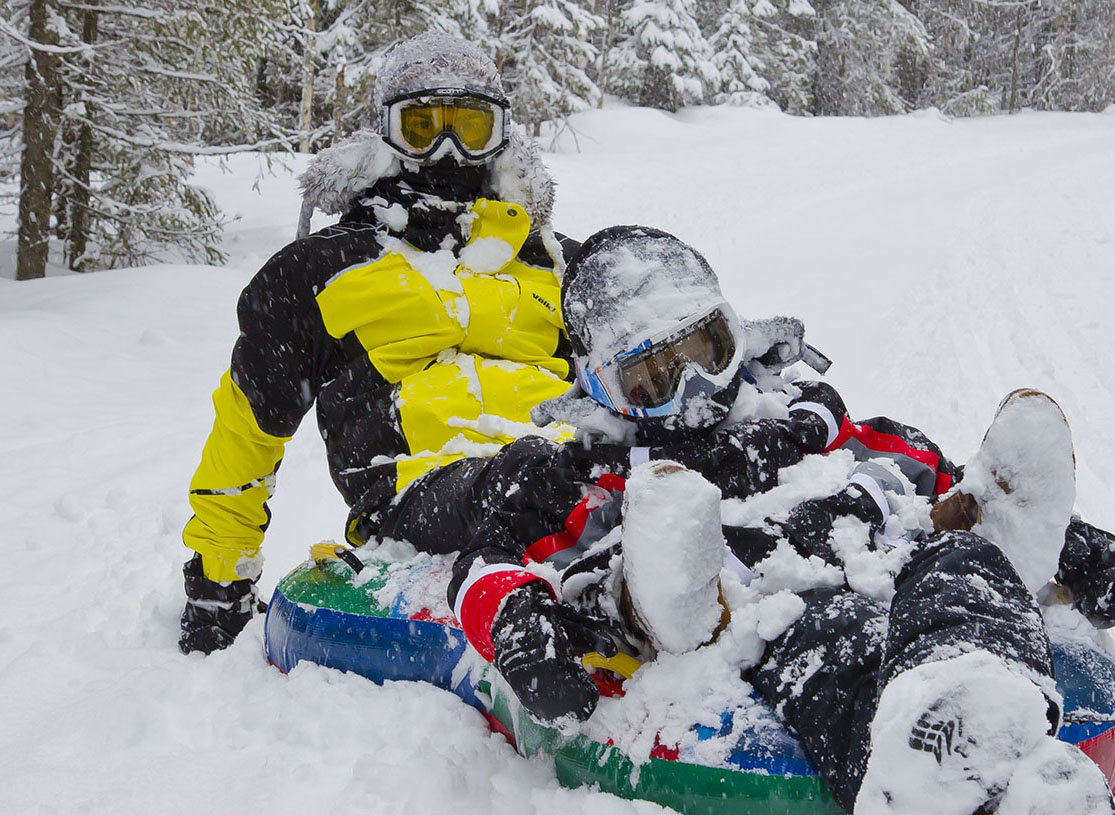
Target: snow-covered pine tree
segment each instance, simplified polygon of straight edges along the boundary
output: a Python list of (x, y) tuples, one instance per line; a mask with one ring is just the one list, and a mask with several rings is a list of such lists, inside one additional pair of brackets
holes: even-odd
[(915, 107), (928, 74), (929, 38), (922, 22), (896, 0), (813, 0), (818, 22), (816, 32), (817, 49), (812, 112), (818, 115), (889, 115), (907, 112)]
[(603, 20), (571, 0), (524, 0), (526, 2), (505, 4), (504, 12), (512, 15), (511, 22), (505, 27), (502, 42), (504, 80), (511, 96), (514, 119), (529, 128), (533, 135), (538, 135), (540, 125), (545, 121), (562, 119), (569, 114), (587, 109), (596, 103), (601, 93), (586, 71), (598, 55), (592, 36), (603, 26)]
[(493, 29), (493, 25), (499, 17), (502, 4), (501, 0), (442, 0), (438, 5), (438, 15), (430, 24), (437, 29), (473, 42), (486, 53), (494, 54), (498, 46)]
[(386, 4), (365, 0), (328, 0), (323, 2), (312, 53), (314, 64), (320, 66), (314, 86), (313, 143), (316, 148), (335, 141), (346, 134), (371, 125), (376, 114), (372, 107), (371, 86), (382, 55), (395, 41), (390, 35), (383, 18), (398, 19), (402, 30), (415, 30), (425, 22), (417, 19), (404, 4)]
[(720, 75), (720, 85), (714, 98), (714, 102), (736, 105), (764, 106), (772, 104), (766, 94), (771, 84), (760, 75), (765, 65), (756, 57), (751, 26), (752, 17), (746, 0), (731, 0), (720, 16), (718, 28), (710, 40), (714, 63)]
[(314, 88), (317, 71), (316, 49), (317, 45), (317, 35), (321, 10), (319, 0), (301, 0), (298, 4), (298, 13), (303, 22), (302, 42), (303, 46), (301, 83), (302, 87), (300, 97), (298, 130), (299, 134), (299, 150), (304, 153), (310, 152), (311, 138), (311, 130), (313, 126)]
[(922, 0), (918, 10), (934, 45), (934, 62), (924, 97), (925, 103), (936, 105), (952, 115), (971, 115), (1003, 110), (1014, 111), (1026, 105), (1039, 75), (1036, 56), (1041, 50), (1041, 32), (1053, 8), (1052, 4), (1045, 6), (1038, 0)]
[(1053, 110), (1084, 110), (1099, 111), (1115, 103), (1115, 4), (1109, 0), (1068, 0), (1054, 5), (1051, 16), (1045, 20), (1041, 30), (1041, 41), (1037, 44), (1036, 81), (1030, 99), (1034, 107)]
[[(257, 56), (271, 45), (274, 13), (269, 0), (210, 0), (203, 6), (183, 8), (172, 0), (87, 0), (81, 3), (44, 1), (50, 21), (50, 35), (57, 38), (56, 67), (47, 90), (57, 112), (43, 119), (35, 104), (35, 83), (26, 84), (28, 104), (23, 108), (24, 132), (34, 120), (52, 127), (52, 147), (44, 152), (51, 164), (46, 196), (53, 201), (56, 234), (63, 240), (66, 263), (78, 270), (142, 263), (168, 256), (213, 262), (219, 260), (220, 215), (206, 192), (188, 183), (194, 157), (282, 143), (286, 137), (259, 107), (253, 93)], [(40, 36), (11, 26), (7, 30), (35, 54), (43, 51), (33, 43)], [(24, 157), (41, 152), (26, 140), (20, 147)], [(17, 1), (9, 4), (11, 12), (30, 7)]]
[(0, 194), (0, 207), (10, 209), (17, 200), (17, 188), (20, 180), (21, 148), (24, 143), (21, 130), (24, 123), (21, 114), (25, 104), (25, 76), (28, 57), (27, 48), (0, 35), (0, 183), (7, 192)]
[(628, 33), (613, 52), (608, 86), (636, 104), (674, 111), (684, 106), (699, 104), (704, 101), (707, 90), (719, 84), (719, 73), (712, 61), (709, 46), (694, 18), (692, 0), (636, 0), (621, 16), (624, 27)]
[(998, 108), (998, 99), (991, 86), (980, 5), (976, 0), (920, 0), (918, 15), (930, 36), (934, 54), (922, 99), (924, 104), (937, 106), (950, 115), (975, 115), (992, 112)]
[[(44, 277), (48, 257), (54, 169), (53, 163), (54, 143), (60, 120), (58, 97), (54, 90), (57, 84), (59, 40), (56, 22), (58, 17), (55, 0), (30, 0), (25, 4), (8, 4), (5, 9), (9, 16), (4, 22), (5, 35), (26, 47), (23, 59), (5, 59), (7, 67), (23, 74), (21, 121), (8, 135), (16, 147), (4, 152), (18, 164), (20, 179), (17, 267), (16, 278), (22, 280)], [(5, 84), (11, 86), (14, 82), (9, 78)], [(14, 169), (4, 174), (14, 175)]]
[(694, 16), (702, 33), (709, 39), (720, 29), (723, 16), (731, 4), (733, 0), (694, 0), (693, 8)]
[(754, 0), (751, 6), (751, 22), (754, 65), (763, 64), (762, 75), (770, 84), (769, 96), (786, 112), (796, 114), (809, 113), (813, 108), (813, 88), (816, 65), (817, 44), (815, 38), (816, 12), (807, 0)]
[[(0, 180), (7, 182), (11, 179), (10, 171), (18, 164), (18, 156), (7, 155), (7, 151), (18, 142), (19, 112), (22, 108), (26, 78), (25, 71), (29, 56), (29, 49), (24, 43), (14, 38), (10, 32), (24, 31), (28, 28), (26, 20), (13, 13), (11, 0), (0, 1)], [(25, 13), (27, 4), (23, 3)]]
[[(277, 116), (286, 126), (303, 131), (311, 152), (333, 142), (337, 126), (345, 133), (369, 124), (374, 115), (371, 106), (371, 84), (381, 54), (395, 42), (390, 33), (392, 27), (398, 20), (399, 30), (416, 32), (424, 27), (424, 20), (417, 20), (408, 1), (378, 2), (374, 0), (288, 0), (290, 24), (285, 27), (284, 47), (276, 54), (267, 54), (259, 72), (260, 91)], [(338, 123), (334, 114), (337, 89), (337, 67), (344, 64), (342, 92), (346, 100)]]
[(630, 0), (594, 0), (594, 11), (603, 19), (599, 35), (599, 58), (592, 74), (600, 91), (599, 104), (603, 107), (604, 95), (614, 92), (612, 78), (614, 71), (614, 56), (617, 45), (624, 37), (622, 14)]
[(265, 1), (210, 0), (205, 6), (185, 8), (172, 0), (115, 0), (112, 5), (90, 2), (62, 9), (87, 48), (80, 54), (62, 57), (59, 88), (63, 104), (63, 134), (77, 134), (76, 141), (67, 141), (55, 165), (63, 206), (57, 209), (69, 267), (80, 270), (145, 263), (172, 254), (191, 260), (219, 262), (220, 213), (207, 192), (188, 183), (194, 157), (282, 143), (285, 136), (258, 105), (252, 94), (256, 57), (273, 40), (272, 10)]

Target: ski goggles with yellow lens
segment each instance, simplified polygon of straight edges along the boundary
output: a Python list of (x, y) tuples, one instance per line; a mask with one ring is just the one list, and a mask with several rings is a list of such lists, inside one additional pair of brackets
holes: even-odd
[(506, 146), (510, 138), (510, 119), (507, 101), (468, 90), (452, 88), (439, 88), (412, 93), (397, 97), (384, 105), (380, 115), (381, 134), (387, 143), (398, 152), (413, 159), (425, 159), (435, 154), (447, 140), (453, 142), (464, 159), (480, 162), (492, 157)]
[(727, 302), (722, 302), (711, 309), (690, 317), (680, 324), (645, 340), (592, 370), (584, 369), (578, 360), (577, 373), (582, 389), (597, 402), (621, 414), (639, 417), (662, 416), (680, 412), (685, 401), (699, 393), (710, 395), (729, 384), (742, 360), (743, 337), (739, 320)]

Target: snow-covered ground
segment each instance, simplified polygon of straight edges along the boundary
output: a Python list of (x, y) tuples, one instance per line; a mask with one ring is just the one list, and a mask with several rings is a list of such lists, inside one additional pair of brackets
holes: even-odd
[[(259, 620), (227, 653), (183, 658), (176, 649), (187, 486), (212, 419), (209, 399), (236, 335), (235, 298), (260, 262), (293, 236), (299, 205), (292, 173), (303, 161), (257, 180), (258, 159), (241, 155), (228, 168), (202, 167), (199, 177), (239, 219), (227, 232), (228, 268), (170, 265), (19, 283), (0, 277), (0, 606), (0, 811), (24, 813), (361, 812), (653, 812), (659, 808), (583, 790), (561, 791), (544, 762), (520, 759), (475, 713), (447, 694), (416, 684), (377, 685), (307, 665), (284, 677), (264, 663)], [(1115, 326), (1115, 115), (1037, 114), (950, 122), (931, 112), (889, 119), (804, 119), (740, 109), (697, 109), (674, 116), (643, 109), (613, 108), (580, 116), (547, 160), (560, 184), (555, 223), (576, 238), (612, 223), (644, 223), (672, 231), (705, 251), (741, 315), (790, 314), (805, 318), (811, 342), (835, 360), (829, 377), (858, 417), (884, 413), (918, 425), (960, 461), (972, 455), (1001, 395), (1024, 384), (1049, 391), (1063, 406), (1076, 436), (1079, 511), (1100, 526), (1115, 527)], [(266, 547), (265, 596), (314, 541), (339, 535), (346, 510), (331, 486), (312, 419), (287, 450)]]

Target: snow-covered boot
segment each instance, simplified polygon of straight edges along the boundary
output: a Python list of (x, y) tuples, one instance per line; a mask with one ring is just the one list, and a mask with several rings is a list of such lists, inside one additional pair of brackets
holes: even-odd
[(1077, 747), (1050, 736), (1019, 763), (994, 812), (999, 815), (1110, 815), (1115, 811), (1107, 781), (1099, 767)]
[(720, 600), (719, 574), (727, 551), (721, 528), (720, 491), (699, 474), (671, 461), (657, 461), (635, 467), (626, 485), (624, 498), (622, 578), (625, 611), (634, 619), (630, 620), (656, 650), (674, 653), (688, 652), (710, 641), (721, 626), (727, 613)]
[(1035, 683), (1011, 670), (1001, 659), (985, 651), (974, 651), (957, 657), (920, 665), (896, 675), (882, 691), (871, 728), (870, 754), (854, 810), (855, 815), (972, 815), (994, 812), (994, 805), (1025, 758), (1046, 741), (1051, 728), (1048, 699)]
[(1075, 462), (1070, 429), (1061, 409), (1051, 397), (1035, 389), (1015, 389), (1001, 403), (976, 455), (966, 464), (962, 481), (931, 510), (936, 531), (968, 529), (995, 543), (1005, 552), (1029, 589), (1036, 593), (1055, 575), (1075, 499)]

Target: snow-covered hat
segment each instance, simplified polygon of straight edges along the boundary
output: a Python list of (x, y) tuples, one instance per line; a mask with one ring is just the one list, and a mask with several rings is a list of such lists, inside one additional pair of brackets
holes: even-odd
[(474, 91), (504, 101), (506, 97), (499, 73), (493, 61), (472, 43), (440, 32), (430, 31), (398, 44), (387, 55), (375, 82), (374, 91), (374, 103), (376, 111), (381, 111), (384, 104), (401, 95), (436, 88), (459, 88)]
[[(723, 297), (717, 277), (702, 254), (668, 232), (642, 226), (614, 226), (590, 236), (567, 266), (562, 289), (562, 314), (575, 357), (578, 385), (564, 396), (542, 403), (532, 414), (534, 422), (569, 421), (582, 431), (655, 445), (718, 425), (727, 417), (743, 378), (743, 335), (736, 316)], [(686, 343), (695, 338), (708, 339), (707, 350), (721, 361), (707, 365), (690, 356), (681, 369), (672, 365), (658, 368), (647, 359), (668, 360), (672, 343)], [(615, 427), (620, 415), (639, 419), (626, 427)], [(623, 382), (624, 371), (633, 372), (637, 382)], [(611, 422), (601, 418), (601, 410), (611, 415)]]
[(700, 253), (673, 235), (651, 227), (622, 225), (602, 230), (589, 237), (569, 264), (563, 281), (562, 302), (563, 319), (574, 351), (589, 368), (599, 365), (615, 354), (703, 309), (710, 308), (724, 300), (716, 275)]

